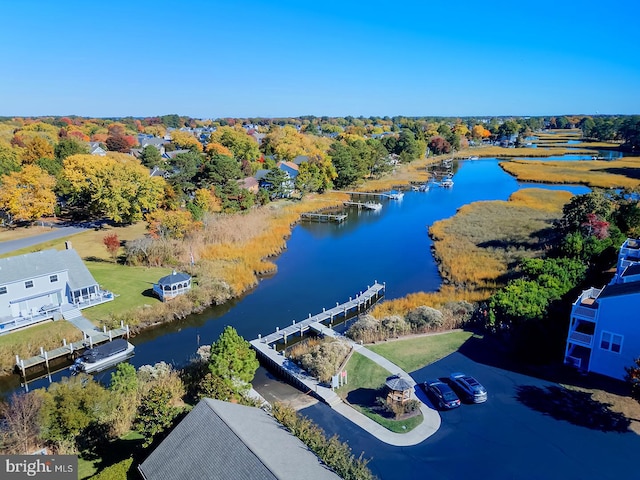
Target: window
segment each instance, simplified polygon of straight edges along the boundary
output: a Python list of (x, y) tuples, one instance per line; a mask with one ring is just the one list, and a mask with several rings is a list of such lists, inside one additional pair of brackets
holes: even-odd
[(25, 281), (25, 288), (32, 288), (33, 286), (33, 281)]
[(58, 281), (58, 276), (56, 275), (50, 275), (49, 280), (50, 278), (50, 283), (53, 283)]
[(609, 332), (603, 331), (601, 337), (600, 349), (607, 350), (616, 353), (620, 353), (623, 339), (623, 335), (614, 334)]
[(7, 288), (6, 286), (2, 286), (1, 288), (0, 286), (0, 295), (2, 294), (6, 294), (7, 292)]

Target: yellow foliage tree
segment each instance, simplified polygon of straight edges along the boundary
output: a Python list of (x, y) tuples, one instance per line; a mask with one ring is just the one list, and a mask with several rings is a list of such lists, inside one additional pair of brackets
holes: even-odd
[(151, 235), (155, 238), (169, 238), (182, 239), (189, 233), (201, 226), (201, 222), (194, 222), (193, 218), (190, 212), (183, 210), (157, 210), (146, 215), (145, 220), (149, 223), (147, 227)]
[(30, 164), (40, 159), (45, 158), (54, 159), (54, 147), (47, 139), (42, 136), (36, 134), (25, 137), (21, 137), (21, 140), (24, 145), (22, 152), (22, 160), (24, 164)]
[(145, 126), (144, 129), (144, 133), (152, 135), (156, 137), (163, 138), (166, 133), (166, 127), (163, 126), (165, 125), (151, 125), (149, 126)]
[(211, 157), (217, 154), (226, 156), (233, 157), (233, 153), (228, 148), (221, 144), (217, 142), (211, 142), (206, 146), (205, 151), (207, 155)]
[(56, 199), (53, 189), (56, 183), (56, 179), (35, 165), (26, 165), (22, 170), (3, 176), (0, 180), (1, 185), (0, 192), (0, 207), (10, 216), (11, 220), (26, 221), (32, 221), (46, 215), (53, 215)]
[(214, 191), (211, 189), (199, 189), (195, 191), (194, 204), (200, 208), (205, 212), (211, 213), (218, 212), (222, 211), (222, 202), (220, 198), (216, 196)]
[(472, 129), (472, 137), (475, 139), (480, 139), (487, 138), (491, 136), (491, 132), (481, 125), (475, 125)]
[(194, 150), (201, 152), (203, 151), (203, 147), (201, 143), (190, 133), (185, 131), (177, 130), (171, 131), (171, 142), (183, 149), (187, 149)]
[(81, 154), (69, 156), (64, 161), (62, 175), (68, 185), (68, 191), (74, 204), (85, 207), (94, 214), (103, 215), (119, 223), (131, 223), (143, 219), (143, 212), (156, 210), (163, 199), (166, 181), (162, 177), (150, 176), (148, 170), (137, 159), (125, 154), (110, 153), (105, 157)]

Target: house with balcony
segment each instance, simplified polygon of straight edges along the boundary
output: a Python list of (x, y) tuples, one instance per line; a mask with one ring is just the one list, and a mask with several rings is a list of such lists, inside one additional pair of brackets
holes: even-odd
[(602, 288), (591, 288), (582, 292), (578, 299), (573, 303), (565, 352), (564, 362), (586, 372), (593, 372), (621, 380), (625, 378), (626, 373), (625, 368), (634, 364), (634, 359), (640, 356), (640, 281), (640, 240), (627, 238), (620, 250), (617, 264), (616, 273), (611, 282)]
[(77, 252), (67, 243), (67, 249), (59, 251), (53, 249), (0, 259), (0, 334), (47, 320), (79, 317), (81, 309), (113, 300), (115, 296), (110, 292), (102, 290), (82, 261)]

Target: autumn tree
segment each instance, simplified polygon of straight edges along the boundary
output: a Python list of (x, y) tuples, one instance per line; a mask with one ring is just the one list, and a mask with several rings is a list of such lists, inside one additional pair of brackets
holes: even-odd
[(165, 179), (158, 177), (150, 177), (147, 169), (136, 159), (131, 156), (111, 153), (107, 156), (73, 155), (65, 159), (62, 175), (66, 185), (64, 193), (69, 197), (72, 204), (84, 208), (96, 215), (102, 215), (118, 223), (129, 223), (142, 220), (144, 212), (153, 211), (161, 204), (164, 193)]
[(3, 454), (24, 454), (37, 448), (40, 434), (40, 412), (42, 404), (42, 396), (36, 391), (25, 393), (14, 393), (7, 402), (0, 404), (0, 416), (4, 424), (0, 429), (0, 442)]
[(117, 234), (116, 233), (112, 233), (103, 237), (103, 243), (112, 258), (114, 262), (116, 261), (121, 244)]
[(54, 149), (52, 143), (43, 137), (38, 135), (34, 135), (23, 139), (24, 147), (22, 151), (22, 161), (26, 164), (31, 164), (42, 158), (54, 158)]
[(201, 143), (190, 132), (178, 130), (171, 131), (171, 142), (175, 145), (181, 149), (186, 149), (191, 150), (197, 152), (203, 152), (203, 147)]
[(115, 152), (126, 153), (130, 151), (131, 147), (130, 142), (122, 135), (114, 135), (106, 138), (106, 145), (109, 151)]
[(242, 127), (232, 128), (234, 127), (220, 127), (210, 135), (210, 142), (215, 142), (220, 144), (230, 150), (238, 161), (244, 159), (251, 161), (256, 160), (260, 155), (257, 142), (253, 138), (248, 135)]
[(0, 178), (0, 206), (10, 217), (12, 221), (32, 221), (44, 216), (53, 214), (56, 201), (56, 197), (53, 191), (56, 182), (54, 178), (35, 165), (26, 165), (22, 170), (8, 174)]
[(189, 211), (181, 210), (169, 211), (171, 210), (161, 210), (159, 209), (144, 216), (148, 224), (147, 228), (153, 238), (169, 238), (182, 239), (200, 225), (195, 222), (192, 215)]

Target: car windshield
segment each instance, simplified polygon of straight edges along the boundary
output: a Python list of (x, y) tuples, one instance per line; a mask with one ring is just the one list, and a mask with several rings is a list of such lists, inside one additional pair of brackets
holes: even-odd
[(445, 401), (453, 401), (457, 399), (457, 398), (456, 394), (452, 391), (448, 390), (450, 391), (444, 391), (443, 393), (443, 397)]

